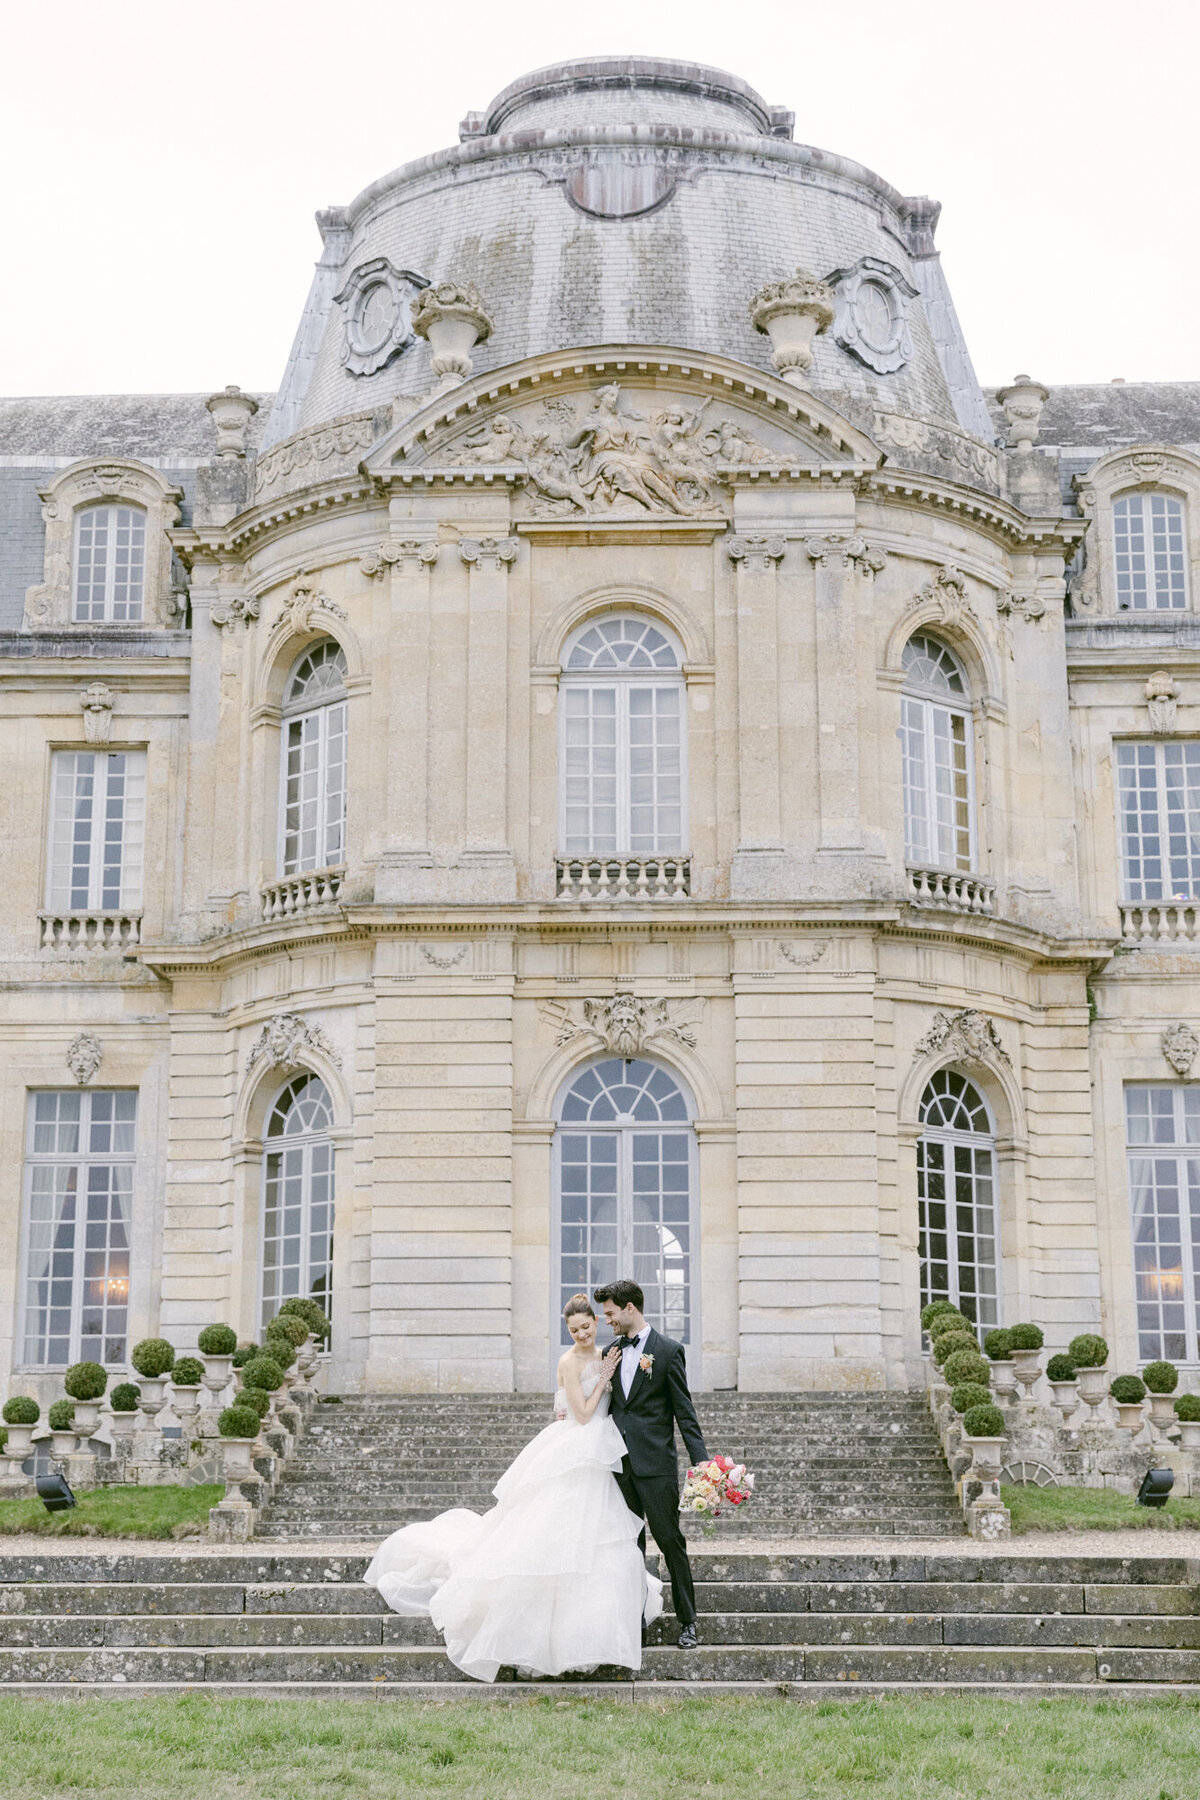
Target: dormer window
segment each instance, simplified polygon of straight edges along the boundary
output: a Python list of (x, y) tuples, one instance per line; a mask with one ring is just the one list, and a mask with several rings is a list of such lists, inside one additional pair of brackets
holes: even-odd
[(135, 623), (143, 620), (145, 569), (146, 514), (141, 507), (112, 504), (83, 507), (76, 516), (74, 617), (77, 622)]
[(1113, 502), (1114, 550), (1118, 606), (1125, 610), (1181, 610), (1188, 606), (1185, 535), (1183, 505), (1179, 498), (1156, 492), (1125, 494)]

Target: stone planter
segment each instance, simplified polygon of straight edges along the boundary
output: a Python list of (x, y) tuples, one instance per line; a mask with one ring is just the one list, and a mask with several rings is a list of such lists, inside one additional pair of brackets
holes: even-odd
[(1026, 1399), (1030, 1398), (1032, 1390), (1040, 1375), (1042, 1355), (1040, 1350), (1014, 1350), (1012, 1358), (1016, 1379), (1021, 1384)]
[(460, 283), (447, 281), (423, 289), (412, 306), (411, 320), (414, 333), (427, 339), (431, 352), (431, 371), (439, 380), (442, 391), (462, 384), (472, 371), (471, 350), (490, 336), (492, 325), (478, 290), (469, 282)]
[(222, 1437), (221, 1441), (224, 1478), (227, 1484), (235, 1484), (250, 1479), (254, 1473), (252, 1460), (256, 1439)]
[(85, 1442), (95, 1433), (99, 1426), (100, 1412), (100, 1402), (76, 1401), (74, 1413), (75, 1429), (81, 1443)]
[(1077, 1370), (1077, 1377), (1080, 1399), (1089, 1407), (1094, 1409), (1102, 1405), (1108, 1394), (1109, 1380), (1106, 1365), (1098, 1368), (1085, 1368)]
[(220, 1395), (228, 1387), (232, 1372), (232, 1355), (215, 1356), (201, 1354), (205, 1369), (204, 1386), (214, 1396)]
[(108, 1421), (111, 1435), (115, 1443), (130, 1442), (139, 1426), (139, 1416), (138, 1412), (111, 1411)]
[(138, 1381), (141, 1411), (152, 1418), (160, 1412), (166, 1403), (166, 1377), (148, 1378), (140, 1377)]
[(1200, 1421), (1179, 1421), (1180, 1439), (1180, 1448), (1189, 1452), (1200, 1452)]
[(9, 1425), (7, 1429), (8, 1435), (4, 1454), (22, 1461), (30, 1455), (33, 1447), (33, 1426), (23, 1425)]
[(973, 1437), (964, 1433), (963, 1444), (972, 1456), (971, 1473), (986, 1482), (993, 1482), (998, 1478), (1003, 1462), (1003, 1449), (1006, 1441), (1005, 1437)]
[(836, 300), (832, 289), (805, 270), (798, 268), (794, 275), (783, 281), (766, 284), (751, 300), (749, 310), (754, 327), (768, 336), (772, 345), (772, 363), (783, 379), (793, 385), (802, 386), (813, 361), (812, 340), (833, 322)]
[(186, 1434), (196, 1418), (200, 1404), (201, 1390), (200, 1386), (172, 1386), (171, 1409)]
[(1050, 1382), (1052, 1394), (1052, 1403), (1061, 1413), (1064, 1425), (1079, 1407), (1079, 1384), (1077, 1380)]
[(993, 1360), (990, 1364), (990, 1385), (993, 1391), (1002, 1402), (1011, 1402), (1017, 1395), (1017, 1382), (1014, 1361), (1010, 1358)]
[(1135, 1436), (1141, 1428), (1144, 1418), (1142, 1402), (1132, 1403), (1114, 1402), (1117, 1413), (1117, 1420), (1119, 1428), (1130, 1430)]
[(61, 1460), (75, 1453), (77, 1442), (77, 1433), (73, 1431), (52, 1431), (51, 1436), (51, 1454), (56, 1459)]
[(1160, 1437), (1166, 1437), (1177, 1423), (1174, 1407), (1175, 1396), (1171, 1394), (1151, 1393), (1149, 1397), (1151, 1423)]

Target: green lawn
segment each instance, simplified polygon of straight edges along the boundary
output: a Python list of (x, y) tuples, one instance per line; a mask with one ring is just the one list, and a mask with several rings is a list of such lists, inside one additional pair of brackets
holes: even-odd
[(629, 1796), (631, 1800), (689, 1800), (698, 1795), (824, 1800), (1115, 1800), (1195, 1800), (1200, 1703), (1189, 1700), (1100, 1700), (902, 1699), (795, 1704), (772, 1698), (624, 1702), (531, 1698), (518, 1701), (399, 1702), (206, 1700), (198, 1696), (150, 1701), (0, 1699), (4, 1800), (46, 1800), (47, 1795), (72, 1794), (96, 1800), (309, 1800), (382, 1800), (411, 1795), (497, 1800), (580, 1800), (581, 1795)]
[(1138, 1506), (1133, 1497), (1106, 1489), (1005, 1485), (1001, 1495), (1010, 1510), (1014, 1534), (1041, 1531), (1141, 1529), (1200, 1529), (1200, 1498), (1170, 1499), (1164, 1509)]
[(176, 1527), (194, 1521), (207, 1527), (208, 1511), (223, 1497), (224, 1487), (218, 1484), (189, 1487), (116, 1486), (80, 1492), (74, 1509), (50, 1514), (38, 1498), (0, 1501), (0, 1535), (35, 1532), (46, 1536), (66, 1536), (170, 1539)]

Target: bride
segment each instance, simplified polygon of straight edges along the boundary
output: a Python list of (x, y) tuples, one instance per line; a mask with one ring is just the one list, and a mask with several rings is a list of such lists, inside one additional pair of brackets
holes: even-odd
[(625, 1455), (623, 1439), (608, 1415), (610, 1382), (621, 1354), (614, 1346), (603, 1359), (596, 1353), (596, 1316), (586, 1295), (578, 1294), (563, 1309), (573, 1345), (559, 1361), (555, 1421), (524, 1448), (493, 1488), (498, 1504), (484, 1516), (459, 1508), (396, 1531), (379, 1549), (363, 1577), (398, 1614), (428, 1615), (443, 1635), (449, 1660), (474, 1679), (493, 1682), (501, 1665), (548, 1677), (609, 1663), (638, 1671), (642, 1660), (641, 1630), (662, 1612), (662, 1584), (647, 1572), (637, 1541), (643, 1522), (628, 1509), (613, 1478)]

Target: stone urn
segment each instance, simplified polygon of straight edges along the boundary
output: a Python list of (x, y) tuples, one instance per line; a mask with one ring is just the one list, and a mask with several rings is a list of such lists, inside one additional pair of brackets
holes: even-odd
[(223, 1472), (226, 1483), (233, 1485), (251, 1479), (254, 1473), (253, 1456), (257, 1438), (243, 1438), (221, 1437)]
[(204, 1387), (214, 1396), (218, 1396), (228, 1387), (232, 1373), (232, 1355), (207, 1355), (200, 1353), (205, 1368)]
[(161, 1411), (166, 1403), (166, 1390), (167, 1382), (165, 1377), (139, 1377), (138, 1381), (141, 1411), (152, 1419)]
[(413, 333), (427, 339), (431, 352), (431, 369), (443, 390), (460, 386), (473, 370), (471, 351), (491, 335), (492, 325), (479, 290), (472, 284), (447, 281), (431, 285), (420, 292), (410, 311)]
[(793, 275), (784, 280), (767, 284), (755, 294), (749, 304), (750, 317), (755, 328), (769, 337), (772, 344), (772, 364), (790, 385), (803, 386), (814, 359), (812, 345), (815, 336), (827, 330), (835, 315), (836, 297), (832, 289), (808, 271), (798, 267)]
[(1016, 1379), (1024, 1390), (1024, 1397), (1029, 1400), (1033, 1388), (1039, 1378), (1041, 1371), (1042, 1354), (1040, 1350), (1026, 1350), (1014, 1349), (1012, 1357)]
[(1001, 1401), (1009, 1404), (1016, 1396), (1018, 1391), (1014, 1360), (1010, 1358), (991, 1360), (990, 1367), (990, 1387)]
[(111, 1435), (115, 1443), (128, 1442), (132, 1439), (138, 1427), (138, 1412), (114, 1410), (110, 1413), (108, 1421)]
[(1019, 453), (1030, 453), (1039, 435), (1041, 415), (1049, 396), (1049, 390), (1026, 374), (1018, 374), (1011, 385), (999, 390), (996, 397), (1006, 416), (1012, 448)]
[(78, 1438), (76, 1431), (72, 1430), (55, 1430), (51, 1432), (51, 1454), (56, 1459), (61, 1460), (75, 1454)]
[(100, 1417), (100, 1405), (98, 1401), (75, 1401), (74, 1416), (75, 1430), (82, 1444), (87, 1442), (98, 1429)]
[(1052, 1403), (1061, 1413), (1064, 1425), (1077, 1409), (1079, 1404), (1079, 1383), (1077, 1379), (1065, 1381), (1051, 1381)]
[(1099, 1367), (1077, 1369), (1077, 1377), (1080, 1399), (1090, 1408), (1096, 1409), (1103, 1404), (1108, 1394), (1109, 1380), (1106, 1365)]
[(195, 1420), (199, 1410), (201, 1394), (201, 1385), (172, 1385), (171, 1408), (177, 1420), (187, 1433)]
[(1170, 1435), (1170, 1431), (1177, 1423), (1174, 1407), (1174, 1394), (1150, 1393), (1149, 1398), (1151, 1423), (1160, 1437), (1164, 1438)]
[(7, 1438), (4, 1453), (8, 1456), (22, 1462), (31, 1454), (33, 1446), (33, 1425), (7, 1425)]
[(1180, 1420), (1179, 1424), (1180, 1440), (1180, 1448), (1189, 1452), (1200, 1452), (1200, 1420)]
[(1141, 1429), (1144, 1418), (1142, 1402), (1114, 1402), (1116, 1408), (1118, 1428), (1129, 1430), (1134, 1436)]
[(238, 386), (231, 385), (207, 399), (206, 408), (212, 417), (216, 433), (216, 452), (219, 457), (242, 457), (246, 454), (248, 421), (258, 410), (258, 403), (250, 396), (242, 393)]
[(963, 1446), (970, 1452), (972, 1460), (970, 1473), (985, 1482), (993, 1482), (998, 1479), (1003, 1463), (1003, 1450), (1006, 1440), (1004, 1436), (988, 1436), (974, 1437), (963, 1433)]

